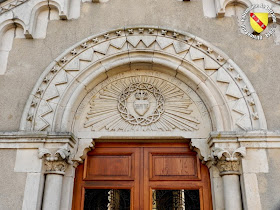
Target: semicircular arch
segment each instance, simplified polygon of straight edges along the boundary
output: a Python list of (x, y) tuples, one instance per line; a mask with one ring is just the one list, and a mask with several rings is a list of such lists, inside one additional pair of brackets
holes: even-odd
[(118, 73), (138, 69), (157, 71), (170, 75), (183, 82), (196, 92), (206, 106), (212, 122), (212, 130), (223, 131), (245, 130), (266, 129), (266, 121), (260, 101), (252, 85), (241, 69), (224, 53), (209, 43), (191, 34), (175, 30), (155, 27), (140, 27), (123, 28), (92, 36), (83, 40), (67, 50), (51, 63), (41, 76), (34, 88), (27, 102), (21, 123), (21, 130), (37, 131), (73, 131), (73, 123), (78, 106), (90, 91), (101, 82)]

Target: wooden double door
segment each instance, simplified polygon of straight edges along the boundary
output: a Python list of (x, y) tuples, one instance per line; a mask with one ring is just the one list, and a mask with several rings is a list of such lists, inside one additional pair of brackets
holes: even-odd
[(210, 183), (208, 168), (199, 161), (196, 153), (190, 150), (187, 143), (129, 143), (97, 143), (95, 149), (88, 154), (84, 164), (78, 166), (76, 172), (75, 183), (73, 197), (73, 210), (88, 209), (103, 209), (120, 210), (124, 209), (145, 210), (156, 209), (169, 210), (194, 210), (198, 209), (205, 210), (212, 209)]

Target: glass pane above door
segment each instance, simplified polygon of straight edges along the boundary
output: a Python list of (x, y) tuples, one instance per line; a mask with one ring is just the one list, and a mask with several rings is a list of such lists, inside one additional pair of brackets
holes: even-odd
[(153, 198), (152, 209), (155, 210), (200, 210), (199, 190), (153, 190), (152, 193)]
[(86, 189), (85, 191), (84, 210), (130, 210), (130, 190), (126, 189)]

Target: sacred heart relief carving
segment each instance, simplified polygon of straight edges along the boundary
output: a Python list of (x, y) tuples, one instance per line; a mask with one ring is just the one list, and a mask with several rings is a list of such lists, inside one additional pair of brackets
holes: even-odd
[[(133, 125), (137, 125), (146, 126), (159, 120), (164, 111), (164, 97), (157, 88), (153, 85), (149, 83), (141, 81), (135, 82), (137, 83), (132, 83), (122, 91), (118, 100), (118, 109), (120, 113), (122, 118), (129, 123)], [(151, 113), (146, 115), (145, 115), (151, 108)], [(133, 107), (130, 107), (129, 104), (133, 102)], [(151, 102), (152, 106), (149, 106)], [(132, 112), (135, 111), (135, 113)]]
[(139, 90), (138, 90), (136, 94), (135, 92), (135, 96), (136, 100), (134, 102), (134, 108), (137, 114), (140, 114), (138, 115), (143, 116), (148, 110), (150, 106), (149, 101), (147, 99), (148, 94), (147, 91)]
[(138, 70), (119, 74), (108, 78), (95, 87), (86, 98), (83, 102), (78, 111), (78, 115), (84, 117), (83, 127), (86, 129), (89, 128), (93, 131), (110, 131), (115, 132), (119, 131), (123, 132), (134, 131), (198, 131), (204, 116), (208, 117), (208, 113), (202, 101), (192, 89), (177, 79), (162, 73)]

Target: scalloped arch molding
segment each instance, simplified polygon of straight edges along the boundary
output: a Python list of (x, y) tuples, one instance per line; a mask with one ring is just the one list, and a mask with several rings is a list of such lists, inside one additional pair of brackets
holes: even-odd
[(192, 88), (201, 98), (206, 106), (212, 121), (213, 130), (224, 131), (267, 129), (266, 121), (260, 101), (251, 83), (242, 71), (226, 54), (207, 42), (191, 34), (171, 29), (139, 26), (139, 27), (122, 28), (89, 37), (85, 39), (68, 49), (49, 65), (37, 82), (28, 100), (22, 117), (20, 130), (31, 131), (73, 131), (73, 123), (78, 106), (86, 95), (99, 83), (117, 72), (138, 69), (143, 69), (163, 72), (178, 78)]

